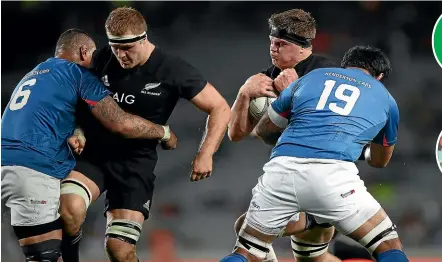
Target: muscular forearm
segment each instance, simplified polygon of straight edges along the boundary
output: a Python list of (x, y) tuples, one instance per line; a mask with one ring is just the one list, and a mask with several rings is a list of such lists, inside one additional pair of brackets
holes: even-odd
[(209, 114), (206, 125), (206, 129), (204, 133), (200, 147), (199, 152), (206, 153), (212, 155), (217, 151), (219, 147), (226, 132), (227, 127), (230, 117), (230, 110), (227, 104), (225, 106), (213, 109)]
[(274, 133), (264, 136), (257, 136), (259, 137), (267, 144), (273, 146), (275, 146), (278, 140), (281, 135), (281, 133)]
[(125, 113), (127, 114), (124, 118), (124, 127), (120, 132), (122, 135), (128, 138), (153, 139), (159, 139), (163, 138), (165, 131), (162, 126), (137, 116)]
[(163, 127), (138, 116), (127, 113), (119, 107), (111, 97), (106, 97), (96, 104), (92, 110), (92, 114), (108, 129), (112, 131), (120, 134), (128, 138), (153, 139), (159, 139), (163, 138), (165, 132)]
[(281, 134), (282, 130), (278, 127), (273, 124), (268, 115), (268, 113), (266, 113), (257, 125), (255, 129), (256, 135), (259, 137), (267, 144), (274, 146), (277, 142)]
[(250, 116), (248, 111), (250, 99), (247, 95), (240, 91), (232, 107), (231, 119), (229, 123), (229, 128), (228, 133), (230, 140), (235, 141), (240, 141), (252, 131), (257, 122)]

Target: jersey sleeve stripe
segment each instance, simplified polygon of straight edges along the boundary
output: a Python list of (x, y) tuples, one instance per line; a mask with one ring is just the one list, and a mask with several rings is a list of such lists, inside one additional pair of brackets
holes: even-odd
[(86, 99), (83, 99), (88, 105), (92, 107), (94, 106), (99, 102), (90, 100)]
[(270, 119), (275, 125), (281, 128), (283, 128), (287, 127), (288, 123), (288, 119), (283, 116), (279, 114), (274, 110), (272, 106), (269, 106), (267, 111)]
[(389, 145), (386, 137), (384, 134), (383, 139), (383, 145), (384, 147), (388, 147)]
[(290, 115), (291, 110), (287, 110), (287, 111), (280, 113), (279, 115), (287, 119), (289, 118), (289, 113)]

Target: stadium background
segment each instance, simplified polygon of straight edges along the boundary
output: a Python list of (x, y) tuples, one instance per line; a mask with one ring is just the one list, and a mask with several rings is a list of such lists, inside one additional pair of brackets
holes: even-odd
[[(232, 105), (238, 89), (249, 76), (269, 66), (267, 18), (273, 13), (293, 8), (303, 8), (313, 14), (318, 23), (318, 32), (314, 45), (314, 52), (327, 54), (339, 60), (347, 49), (356, 44), (370, 44), (381, 48), (387, 52), (393, 64), (393, 73), (386, 85), (398, 102), (401, 118), (398, 144), (390, 165), (382, 170), (370, 168), (364, 163), (359, 163), (360, 173), (370, 191), (381, 203), (398, 226), (407, 254), (417, 257), (442, 257), (442, 177), (435, 160), (435, 144), (441, 129), (442, 70), (433, 57), (431, 46), (431, 35), (434, 23), (441, 14), (442, 3), (427, 2), (172, 2), (2, 2), (1, 94), (3, 111), (17, 82), (38, 63), (53, 55), (56, 40), (60, 33), (75, 26), (89, 32), (100, 46), (106, 45), (104, 22), (109, 12), (118, 5), (130, 5), (142, 12), (148, 21), (150, 41), (183, 57), (197, 67)], [(186, 102), (181, 100), (169, 121), (179, 138), (179, 148), (173, 152), (160, 152), (160, 160), (156, 170), (157, 180), (150, 220), (144, 225), (142, 237), (138, 244), (139, 258), (172, 261), (174, 256), (189, 259), (217, 259), (230, 252), (235, 239), (233, 224), (237, 216), (246, 211), (253, 188), (271, 149), (263, 143), (251, 139), (238, 143), (231, 142), (226, 138), (215, 158), (213, 177), (195, 184), (189, 181), (190, 163), (197, 149), (205, 123), (205, 115)], [(102, 214), (103, 203), (101, 199), (90, 207), (81, 245), (82, 259), (90, 261), (104, 261), (103, 236), (105, 229), (105, 219)], [(1, 230), (1, 259), (6, 262), (23, 260), (7, 216), (3, 216)], [(292, 258), (288, 239), (276, 241), (275, 247), (279, 257)]]

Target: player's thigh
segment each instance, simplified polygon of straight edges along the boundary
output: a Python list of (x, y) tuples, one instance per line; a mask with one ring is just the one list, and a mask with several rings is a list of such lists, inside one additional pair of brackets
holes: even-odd
[(331, 223), (341, 233), (345, 235), (350, 235), (372, 253), (376, 250), (380, 250), (391, 247), (400, 247), (395, 226), (381, 208), (381, 206), (367, 190), (363, 182), (351, 167), (352, 164), (345, 163), (329, 164), (325, 168), (321, 165), (312, 165), (306, 169), (303, 174), (303, 179), (298, 179), (297, 188), (300, 204), (306, 212), (313, 215), (318, 223)]
[[(74, 198), (81, 198), (84, 202), (85, 208), (87, 209), (89, 205), (93, 202), (97, 200), (101, 193), (99, 186), (90, 178), (84, 174), (91, 174), (90, 170), (96, 169), (96, 171), (100, 176), (104, 176), (101, 172), (97, 167), (91, 166), (91, 168), (87, 170), (81, 168), (81, 172), (74, 170), (72, 170), (68, 176), (61, 182), (61, 204), (64, 205), (65, 204)], [(95, 175), (91, 177), (96, 177)]]
[(87, 210), (90, 204), (96, 200), (104, 189), (104, 176), (99, 167), (83, 159), (78, 159), (75, 168), (61, 183), (60, 211), (67, 231), (77, 231), (85, 219)]
[[(300, 205), (305, 212), (315, 217), (315, 220), (320, 224), (329, 223), (333, 225), (343, 234), (347, 234), (353, 231), (360, 226), (375, 214), (380, 208), (379, 204), (367, 191), (363, 181), (359, 178), (357, 168), (353, 163), (333, 160), (310, 160), (310, 163), (306, 164), (300, 173), (295, 178), (295, 187)], [(305, 161), (296, 159), (293, 161)]]
[(97, 159), (85, 158), (80, 156), (76, 156), (76, 165), (73, 171), (69, 175), (63, 182), (69, 180), (77, 182), (83, 186), (88, 190), (91, 195), (91, 201), (95, 201), (106, 189), (106, 171), (102, 169), (106, 161), (101, 161)]
[(114, 161), (105, 165), (107, 194), (106, 192), (106, 204), (105, 209), (107, 218), (106, 239), (106, 248), (111, 256), (128, 254), (132, 254), (141, 234), (142, 226), (144, 220), (148, 219), (153, 197), (155, 175), (153, 173), (156, 162), (149, 159), (128, 158), (130, 159)]
[(327, 227), (322, 227), (316, 226), (304, 232), (294, 234), (295, 237), (304, 241), (320, 244), (325, 243), (327, 243), (331, 241), (335, 232), (335, 228), (333, 226)]
[(154, 162), (149, 159), (143, 159), (134, 158), (130, 159), (122, 160), (106, 164), (106, 185), (107, 187), (105, 211), (120, 210), (129, 210), (135, 212), (128, 212), (132, 214), (142, 213), (144, 221), (148, 219), (152, 203), (154, 188), (154, 182), (156, 178), (153, 172), (156, 162)]
[(20, 166), (2, 166), (2, 198), (5, 202), (4, 204), (11, 210), (11, 224), (14, 226), (30, 226), (48, 223), (57, 220), (59, 216), (58, 210), (60, 194), (60, 180), (34, 170)]
[(278, 235), (283, 231), (290, 219), (298, 216), (299, 208), (297, 196), (294, 190), (294, 179), (296, 166), (292, 166), (290, 162), (285, 158), (281, 157), (277, 157), (270, 160), (263, 168), (264, 174), (258, 179), (258, 183), (253, 189), (251, 202), (245, 220), (247, 225), (267, 235)]

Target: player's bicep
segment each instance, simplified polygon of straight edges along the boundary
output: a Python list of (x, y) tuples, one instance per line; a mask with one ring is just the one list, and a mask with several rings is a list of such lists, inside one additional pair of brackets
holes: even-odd
[(385, 125), (372, 141), (373, 143), (381, 145), (385, 147), (391, 146), (396, 144), (397, 140), (398, 131), (399, 117), (399, 111), (397, 106), (395, 102), (393, 101), (392, 100), (392, 105), (390, 106), (389, 115)]
[(272, 145), (276, 144), (277, 140), (279, 137), (284, 128), (279, 126), (273, 122), (270, 117), (269, 112), (268, 110), (259, 121), (255, 129), (256, 133), (256, 135), (262, 139), (268, 144)]
[(370, 158), (368, 161), (369, 165), (373, 167), (382, 168), (386, 166), (389, 162), (391, 158), (394, 151), (394, 145), (389, 146), (385, 146), (380, 144), (377, 144), (372, 142), (370, 145)]
[(125, 122), (125, 118), (126, 116), (124, 110), (121, 109), (112, 97), (106, 96), (101, 99), (92, 106), (91, 112), (94, 117), (105, 127), (110, 130), (118, 132), (123, 126)]
[(380, 168), (384, 167), (388, 164), (390, 160), (394, 150), (394, 146), (397, 141), (398, 128), (399, 118), (399, 111), (395, 102), (391, 97), (391, 102), (390, 106), (389, 115), (385, 125), (373, 140), (370, 146), (370, 152), (371, 158), (368, 162), (371, 166)]
[(201, 91), (194, 97), (190, 100), (197, 108), (209, 114), (213, 109), (220, 108), (222, 107), (226, 109), (230, 109), (226, 101), (216, 89), (209, 83), (207, 83), (203, 89), (202, 91)]

